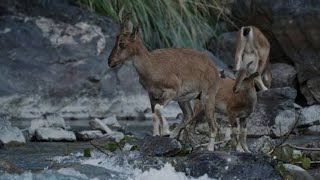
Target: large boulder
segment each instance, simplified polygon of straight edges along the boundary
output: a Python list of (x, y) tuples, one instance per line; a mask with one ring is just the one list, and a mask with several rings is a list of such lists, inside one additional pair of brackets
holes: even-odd
[(320, 103), (319, 95), (320, 93), (319, 81), (320, 75), (320, 63), (318, 63), (320, 58), (319, 49), (320, 51), (320, 28), (317, 26), (320, 19), (320, 13), (318, 10), (320, 7), (320, 2), (312, 0), (279, 1), (259, 0), (239, 0), (233, 2), (232, 15), (234, 24), (239, 27), (247, 25), (254, 25), (260, 28), (266, 35), (271, 43), (271, 62), (286, 62), (294, 65), (297, 71), (297, 76), (301, 91), (309, 105)]
[[(138, 75), (130, 62), (114, 69), (110, 69), (107, 64), (107, 59), (114, 44), (118, 26), (107, 17), (98, 15), (73, 5), (67, 0), (48, 1), (44, 2), (37, 0), (27, 1), (19, 0), (15, 1), (3, 0), (0, 4), (0, 54), (0, 104), (1, 102), (0, 112), (9, 114), (14, 117), (21, 118), (38, 118), (47, 112), (59, 112), (63, 117), (76, 118), (106, 117), (113, 113), (118, 117), (136, 117), (150, 108), (149, 97), (138, 81)], [(165, 114), (170, 117), (175, 117), (178, 113), (177, 108), (173, 111)]]
[(19, 128), (11, 126), (11, 124), (5, 115), (0, 115), (0, 147), (3, 146), (18, 145), (27, 143), (26, 142), (26, 140), (23, 134), (19, 129)]

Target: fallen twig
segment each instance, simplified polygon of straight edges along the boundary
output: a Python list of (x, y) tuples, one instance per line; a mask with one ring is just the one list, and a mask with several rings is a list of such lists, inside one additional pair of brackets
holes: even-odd
[(287, 146), (293, 148), (294, 149), (306, 151), (320, 151), (320, 148), (309, 148), (301, 147), (290, 144), (285, 144), (282, 146)]

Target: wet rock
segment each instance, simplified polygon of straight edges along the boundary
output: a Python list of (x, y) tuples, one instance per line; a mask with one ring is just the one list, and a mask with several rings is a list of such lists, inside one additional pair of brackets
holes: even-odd
[(285, 177), (298, 180), (300, 179), (309, 180), (314, 180), (314, 179), (307, 171), (300, 167), (292, 164), (283, 164), (283, 165), (285, 169), (283, 173), (284, 173), (284, 177)]
[[(301, 115), (299, 119), (299, 124), (304, 124), (311, 123), (315, 121), (320, 120), (320, 105), (314, 105), (312, 106), (303, 108), (301, 112)], [(309, 130), (312, 131), (316, 132), (320, 132), (320, 126), (318, 125), (316, 126), (309, 127)]]
[(220, 179), (269, 179), (282, 179), (277, 173), (272, 164), (271, 159), (266, 156), (257, 154), (245, 153), (237, 153), (215, 152), (197, 152), (193, 154), (190, 154), (180, 167), (178, 164), (179, 171), (185, 171), (187, 175), (194, 177), (199, 177), (206, 174), (211, 178)]
[(2, 169), (2, 171), (12, 174), (20, 174), (24, 172), (24, 170), (20, 168), (19, 168), (12, 164), (6, 161), (2, 160), (0, 160), (0, 172)]
[(172, 156), (180, 152), (180, 151), (182, 147), (180, 143), (175, 139), (169, 138), (171, 137), (155, 136), (148, 136), (150, 137), (146, 137), (143, 139), (143, 143), (140, 150), (141, 150), (142, 153), (149, 156)]
[(64, 119), (60, 114), (56, 113), (48, 113), (44, 115), (43, 114), (43, 118), (32, 120), (31, 123), (29, 130), (29, 135), (32, 136), (33, 136), (35, 132), (38, 128), (47, 127), (56, 127), (64, 129), (67, 129), (67, 127)]
[(76, 132), (76, 134), (77, 140), (84, 141), (88, 141), (93, 139), (97, 139), (98, 138), (103, 137), (103, 135), (101, 131), (99, 130), (84, 130), (86, 131), (82, 131)]
[(296, 75), (297, 73), (294, 67), (288, 64), (282, 63), (273, 63), (275, 64), (271, 64), (272, 82), (272, 88), (287, 87), (291, 87), (295, 88), (297, 83)]
[(103, 131), (105, 133), (109, 134), (113, 132), (112, 130), (99, 119), (96, 118), (91, 120), (90, 119), (89, 123), (92, 129), (97, 129)]
[(267, 135), (272, 134), (278, 136), (284, 135), (284, 134), (289, 132), (293, 127), (296, 121), (296, 113), (294, 107), (294, 102), (297, 93), (295, 89), (288, 87), (278, 88), (270, 89), (266, 91), (258, 92), (258, 99), (255, 111), (250, 115), (248, 122), (248, 135)]
[(115, 127), (119, 127), (117, 128), (121, 127), (121, 126), (118, 121), (115, 115), (111, 115), (113, 116), (110, 116), (102, 120), (102, 122), (106, 125)]
[(123, 133), (114, 131), (110, 133), (104, 135), (105, 138), (110, 140), (111, 141), (117, 142), (118, 143), (125, 137)]
[(19, 128), (11, 126), (11, 124), (5, 115), (0, 115), (0, 147), (3, 146), (7, 146), (25, 144), (26, 142), (26, 140)]
[(67, 131), (61, 128), (38, 128), (35, 132), (35, 137), (37, 141), (76, 141), (76, 137), (73, 131)]

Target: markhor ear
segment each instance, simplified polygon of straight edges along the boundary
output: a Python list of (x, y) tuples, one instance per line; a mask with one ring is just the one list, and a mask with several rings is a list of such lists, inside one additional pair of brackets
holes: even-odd
[(131, 35), (131, 39), (130, 37), (131, 41), (137, 40), (136, 39), (136, 38), (138, 35), (140, 31), (140, 25), (137, 25), (134, 29)]

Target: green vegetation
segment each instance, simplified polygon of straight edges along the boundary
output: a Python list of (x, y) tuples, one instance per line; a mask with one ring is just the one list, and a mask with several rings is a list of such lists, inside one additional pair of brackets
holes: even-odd
[(86, 157), (91, 157), (91, 150), (89, 148), (85, 148), (83, 151), (83, 156)]
[(123, 5), (125, 8), (125, 12), (131, 14), (131, 18), (130, 18), (134, 25), (140, 24), (142, 36), (144, 41), (150, 50), (158, 48), (173, 47), (189, 47), (201, 49), (208, 39), (216, 34), (218, 29), (217, 22), (219, 18), (226, 17), (225, 12), (225, 8), (227, 0), (78, 0), (80, 6), (110, 17), (117, 22), (118, 20), (118, 11)]

